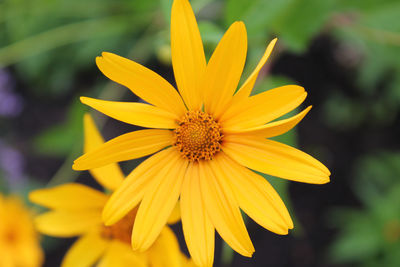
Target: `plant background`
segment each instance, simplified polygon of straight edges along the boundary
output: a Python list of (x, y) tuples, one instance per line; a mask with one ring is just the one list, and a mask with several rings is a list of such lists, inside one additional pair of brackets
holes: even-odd
[[(226, 29), (234, 20), (243, 20), (246, 24), (249, 37), (249, 51), (244, 77), (249, 74), (258, 61), (269, 41), (278, 36), (278, 44), (268, 64), (263, 69), (253, 94), (292, 82), (304, 86), (309, 94), (304, 105), (313, 104), (313, 109), (296, 129), (280, 137), (281, 141), (296, 146), (324, 162), (332, 172), (331, 183), (321, 186), (286, 182), (273, 177), (266, 177), (278, 190), (288, 205), (295, 220), (295, 229), (287, 236), (278, 236), (263, 229), (250, 220), (246, 222), (257, 252), (250, 260), (234, 253), (218, 238), (215, 266), (400, 266), (400, 18), (400, 2), (395, 0), (192, 0), (208, 57)], [(82, 139), (82, 114), (90, 109), (78, 102), (81, 95), (118, 100), (138, 100), (127, 89), (109, 81), (96, 68), (94, 58), (104, 51), (110, 51), (134, 60), (152, 69), (174, 84), (169, 48), (169, 17), (172, 0), (85, 0), (1, 0), (0, 5), (0, 192), (20, 195), (26, 199), (26, 193), (35, 188), (54, 185), (75, 180), (98, 187), (86, 172), (78, 173), (71, 170), (72, 160), (81, 153)], [(63, 240), (44, 237), (42, 242), (46, 252), (46, 266), (57, 266), (73, 239)], [(108, 139), (137, 128), (114, 121), (93, 111), (97, 123), (103, 126), (103, 135)], [(141, 161), (137, 160), (121, 164), (126, 172)], [(180, 225), (174, 228), (181, 235)]]

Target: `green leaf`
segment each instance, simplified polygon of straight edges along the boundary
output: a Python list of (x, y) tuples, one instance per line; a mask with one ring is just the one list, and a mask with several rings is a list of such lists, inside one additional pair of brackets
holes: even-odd
[(366, 261), (378, 253), (381, 243), (381, 236), (379, 230), (372, 219), (364, 215), (360, 215), (359, 217), (353, 217), (341, 232), (330, 248), (330, 258), (332, 262), (338, 263), (358, 261)]

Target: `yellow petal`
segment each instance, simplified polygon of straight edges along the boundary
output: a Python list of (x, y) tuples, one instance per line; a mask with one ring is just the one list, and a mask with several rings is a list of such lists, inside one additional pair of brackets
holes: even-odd
[(97, 65), (104, 75), (110, 79), (129, 88), (132, 92), (147, 102), (176, 114), (181, 117), (186, 110), (182, 100), (175, 88), (171, 85), (163, 78), (154, 72), (137, 63), (130, 60), (111, 53), (102, 52), (102, 57), (97, 57), (96, 60)]
[(242, 73), (246, 58), (247, 48), (247, 36), (245, 27), (243, 22), (234, 22), (224, 35), (211, 57), (206, 69), (202, 90), (204, 90), (204, 104), (206, 112), (213, 115), (216, 119), (226, 110), (227, 106), (231, 100), (239, 82)]
[[(193, 261), (199, 266), (212, 266), (214, 258), (215, 229), (206, 211), (200, 190), (200, 178), (199, 163), (191, 163), (188, 168), (187, 172), (185, 176), (180, 200), (181, 202), (181, 206), (182, 226), (187, 246)], [(212, 177), (201, 177), (205, 179)]]
[(233, 98), (233, 102), (241, 101), (249, 96), (252, 90), (257, 79), (259, 73), (267, 61), (277, 41), (277, 37), (270, 42), (258, 64), (251, 74), (244, 83), (238, 91), (234, 96)]
[(181, 217), (180, 210), (180, 202), (178, 201), (173, 210), (167, 222), (169, 224), (174, 224), (180, 221)]
[(29, 197), (30, 201), (48, 208), (54, 209), (67, 210), (86, 210), (95, 208), (102, 209), (106, 202), (108, 198), (106, 195), (99, 191), (84, 185), (76, 183), (69, 183), (58, 186), (52, 188), (44, 189), (40, 189), (30, 192)]
[(51, 211), (47, 212), (36, 217), (34, 221), (37, 230), (42, 233), (47, 235), (61, 237), (71, 237), (83, 234), (90, 231), (94, 228), (102, 225), (101, 218), (101, 209), (97, 210), (71, 211), (59, 211), (61, 210)]
[(73, 170), (85, 170), (99, 167), (107, 165), (111, 163), (139, 158), (154, 153), (167, 146), (172, 145), (173, 141), (173, 133), (168, 130), (159, 130), (151, 129), (149, 130), (140, 130), (121, 135), (105, 143), (95, 150), (87, 153), (83, 155), (74, 161)]
[(161, 170), (155, 174), (151, 182), (148, 186), (137, 213), (132, 233), (132, 245), (133, 249), (143, 251), (149, 248), (157, 237), (167, 222), (170, 215), (178, 200), (181, 190), (184, 175), (187, 168), (187, 160), (183, 159), (178, 151), (174, 147), (170, 152), (173, 156), (164, 166)]
[(141, 201), (149, 184), (154, 178), (155, 175), (163, 169), (165, 165), (169, 162), (174, 155), (171, 151), (176, 148), (168, 148), (152, 156), (143, 162), (130, 173), (121, 185), (111, 196), (109, 200), (106, 204), (103, 211), (103, 220), (107, 226), (115, 223), (125, 216), (130, 211)]
[(124, 243), (117, 241), (111, 241), (104, 255), (100, 260), (96, 267), (115, 267), (119, 266), (124, 267), (132, 266), (139, 267), (147, 267), (148, 265), (144, 256), (138, 253), (133, 252), (130, 247), (130, 246)]
[(276, 121), (260, 126), (252, 128), (240, 129), (233, 129), (225, 128), (223, 133), (228, 133), (245, 135), (249, 135), (262, 137), (267, 138), (278, 136), (287, 132), (297, 125), (305, 116), (308, 113), (312, 106), (310, 106), (298, 114), (287, 119)]
[(267, 229), (278, 234), (287, 234), (289, 229), (293, 229), (293, 223), (290, 217), (289, 213), (280, 197), (268, 181), (259, 175), (233, 161), (223, 153), (220, 153), (215, 159), (221, 173), (226, 173), (225, 177), (231, 185), (236, 198), (241, 209), (251, 217), (255, 221), (262, 226)]
[[(123, 182), (124, 176), (121, 169), (118, 164), (114, 163), (98, 168), (89, 170), (93, 177), (105, 188), (109, 189), (113, 191)], [(89, 113), (84, 115), (84, 153), (89, 153), (87, 152), (93, 151), (100, 147), (104, 142), (104, 141), (95, 124), (92, 118)]]
[(102, 238), (98, 232), (92, 231), (79, 238), (72, 246), (68, 251), (65, 256), (61, 264), (61, 267), (86, 267), (93, 266), (101, 256), (109, 245), (107, 241)]
[(294, 109), (302, 103), (306, 97), (307, 94), (302, 86), (288, 85), (266, 91), (248, 98), (243, 101), (240, 101), (232, 105), (223, 115), (220, 120), (220, 122), (223, 126), (223, 128), (236, 129), (242, 129), (260, 126), (273, 120), (278, 118)]
[(200, 166), (200, 188), (204, 203), (207, 209), (207, 213), (216, 229), (223, 239), (237, 252), (244, 256), (251, 257), (254, 251), (254, 248), (248, 234), (240, 212), (239, 207), (231, 189), (229, 184), (227, 184), (223, 176), (215, 166), (215, 161), (209, 161), (207, 162), (199, 162)]
[(149, 266), (156, 267), (183, 267), (182, 262), (182, 253), (181, 253), (178, 241), (173, 231), (168, 227), (164, 227), (161, 232), (157, 239), (147, 252), (149, 261)]
[(196, 109), (200, 109), (202, 104), (200, 86), (201, 80), (204, 74), (206, 66), (206, 62), (201, 37), (193, 11), (188, 1), (189, 0), (175, 0), (172, 5), (171, 20), (171, 45), (172, 61), (176, 83), (183, 99), (190, 110)]
[(142, 103), (131, 102), (127, 102), (109, 101), (85, 97), (80, 97), (81, 102), (91, 107), (108, 116), (121, 121), (127, 123), (144, 127), (155, 128), (161, 128), (170, 129), (178, 127), (176, 122), (180, 118), (174, 114), (157, 107)]
[(329, 178), (330, 172), (322, 163), (309, 155), (301, 151), (289, 146), (270, 140), (258, 137), (251, 137), (228, 135), (224, 140), (223, 151), (240, 164), (254, 170), (282, 178), (290, 180), (308, 183), (322, 184), (329, 182)]

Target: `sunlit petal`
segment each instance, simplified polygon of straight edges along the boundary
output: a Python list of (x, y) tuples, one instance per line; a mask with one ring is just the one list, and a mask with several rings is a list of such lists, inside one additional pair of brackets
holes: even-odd
[(153, 243), (167, 222), (170, 215), (178, 200), (180, 193), (184, 176), (187, 168), (187, 161), (182, 158), (178, 151), (172, 150), (168, 152), (173, 155), (160, 171), (155, 174), (146, 191), (137, 213), (132, 234), (132, 247), (141, 251), (148, 249)]
[(98, 148), (83, 155), (74, 161), (73, 170), (85, 170), (99, 167), (107, 165), (111, 163), (123, 161), (142, 157), (156, 152), (167, 146), (172, 145), (173, 141), (173, 132), (166, 130), (159, 130), (152, 129), (148, 130), (140, 130), (121, 135), (105, 143)]
[(63, 210), (87, 210), (95, 208), (100, 209), (104, 206), (108, 198), (105, 194), (97, 190), (91, 188), (82, 184), (74, 183), (70, 183), (57, 186), (52, 188), (40, 189), (30, 192), (29, 197), (30, 201), (48, 208)]
[(152, 156), (143, 162), (130, 173), (121, 185), (111, 196), (104, 208), (102, 217), (106, 225), (111, 225), (117, 222), (136, 206), (142, 199), (149, 184), (154, 178), (154, 176), (162, 170), (169, 161), (175, 156), (169, 152), (175, 148), (168, 148)]
[(217, 118), (225, 111), (238, 85), (242, 73), (246, 58), (247, 48), (247, 35), (245, 26), (243, 22), (234, 22), (224, 35), (211, 57), (206, 69), (202, 90), (204, 90), (204, 101), (205, 111)]
[(148, 267), (147, 261), (145, 255), (133, 252), (130, 247), (130, 246), (125, 243), (122, 243), (118, 241), (111, 241), (103, 256), (100, 260), (96, 267), (114, 267), (118, 266), (125, 267), (131, 266), (138, 267)]
[(188, 1), (189, 0), (175, 0), (173, 3), (171, 15), (171, 44), (172, 62), (177, 86), (186, 104), (189, 109), (200, 109), (202, 105), (200, 84), (206, 67), (206, 62), (201, 37), (193, 11)]
[(235, 129), (241, 129), (257, 127), (276, 119), (296, 108), (298, 106), (303, 102), (307, 94), (303, 87), (295, 85), (288, 85), (266, 91), (250, 97), (245, 100), (232, 105), (228, 111), (224, 113), (220, 120), (220, 121), (224, 128)]
[(186, 109), (181, 98), (176, 90), (164, 79), (161, 76), (137, 63), (130, 60), (111, 53), (103, 52), (101, 57), (97, 57), (96, 60), (97, 65), (104, 75), (110, 79), (129, 88), (135, 94), (147, 102), (164, 109), (170, 111), (179, 116), (180, 116), (184, 113)]
[(277, 41), (277, 37), (270, 42), (258, 64), (251, 74), (243, 84), (236, 94), (234, 95), (233, 99), (233, 103), (236, 103), (243, 100), (250, 95), (251, 92), (257, 79), (259, 73), (267, 61)]
[(241, 164), (251, 169), (282, 178), (307, 183), (321, 184), (329, 182), (329, 178), (330, 172), (322, 163), (305, 153), (292, 147), (270, 140), (258, 137), (250, 138), (245, 138), (241, 136), (229, 135), (224, 139), (223, 151), (236, 161)]
[(310, 110), (312, 106), (310, 106), (298, 114), (287, 119), (276, 121), (260, 126), (252, 128), (238, 129), (232, 128), (234, 129), (225, 128), (224, 131), (230, 133), (234, 134), (238, 134), (250, 136), (257, 136), (267, 138), (278, 136), (285, 133), (290, 130), (298, 124), (305, 116)]
[(108, 116), (121, 121), (127, 123), (139, 126), (153, 128), (160, 128), (169, 129), (176, 128), (179, 117), (174, 114), (157, 107), (142, 103), (131, 102), (127, 102), (109, 101), (85, 97), (81, 97), (81, 102), (103, 113)]
[(180, 206), (180, 202), (178, 201), (173, 210), (169, 218), (168, 219), (167, 223), (170, 224), (174, 224), (180, 221), (181, 219)]
[(200, 161), (200, 188), (207, 213), (216, 229), (223, 239), (237, 252), (244, 256), (251, 257), (254, 251), (254, 248), (248, 234), (236, 200), (229, 184), (226, 184), (223, 173), (222, 175), (219, 169), (215, 167), (214, 161), (210, 161), (206, 163)]
[[(103, 187), (114, 191), (121, 183), (124, 178), (122, 171), (118, 164), (114, 163), (110, 164), (102, 167), (89, 170), (92, 175)], [(84, 117), (84, 154), (95, 150), (104, 143), (104, 141), (95, 124), (91, 116), (87, 113)]]
[[(180, 200), (181, 202), (181, 206), (182, 226), (187, 246), (193, 261), (200, 266), (212, 266), (214, 258), (214, 238), (215, 234), (214, 227), (207, 213), (204, 204), (203, 198), (199, 189), (200, 187), (200, 172), (198, 163), (191, 163), (188, 168), (187, 172), (185, 176)], [(203, 180), (211, 177), (202, 177)]]
[(96, 231), (91, 231), (79, 238), (72, 246), (68, 251), (65, 256), (61, 264), (61, 267), (89, 267), (94, 265), (104, 252), (107, 248), (109, 246), (109, 242), (100, 237), (100, 233)]
[(164, 227), (161, 232), (158, 238), (147, 252), (149, 261), (149, 266), (156, 267), (184, 267), (182, 264), (182, 253), (181, 253), (178, 241), (173, 231), (168, 227)]
[(62, 210), (50, 211), (40, 215), (36, 217), (34, 221), (36, 228), (40, 232), (47, 235), (61, 237), (70, 237), (77, 236), (92, 230), (97, 227), (102, 226), (101, 217), (101, 209), (97, 210), (93, 210), (75, 211), (66, 211)]
[(219, 168), (226, 174), (226, 178), (230, 184), (241, 209), (259, 224), (269, 230), (278, 234), (287, 234), (289, 229), (293, 228), (293, 223), (285, 206), (278, 194), (268, 182), (266, 179), (233, 161), (222, 152), (215, 160)]

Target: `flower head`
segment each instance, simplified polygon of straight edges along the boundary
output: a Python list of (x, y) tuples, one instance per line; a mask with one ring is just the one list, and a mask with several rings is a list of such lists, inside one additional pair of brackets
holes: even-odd
[[(51, 210), (35, 218), (36, 228), (41, 232), (50, 236), (63, 237), (79, 236), (79, 238), (68, 251), (62, 263), (62, 267), (93, 266), (97, 261), (100, 266), (168, 266), (179, 267), (190, 266), (191, 262), (180, 250), (178, 242), (172, 230), (168, 227), (163, 227), (160, 235), (148, 251), (141, 253), (132, 251), (130, 244), (132, 229), (138, 208), (133, 208), (112, 226), (105, 226), (101, 219), (101, 212), (109, 197), (107, 194), (78, 183), (70, 183), (47, 189), (42, 189), (31, 192), (29, 196), (31, 201), (51, 209)], [(118, 165), (115, 163), (90, 171), (94, 178), (105, 188), (112, 191), (119, 186), (124, 177)], [(85, 152), (90, 151), (102, 144), (103, 140), (96, 127), (91, 117), (87, 114), (85, 118)], [(176, 221), (175, 215), (171, 220)]]
[(240, 209), (265, 228), (278, 234), (287, 234), (293, 224), (285, 205), (270, 184), (252, 170), (295, 181), (320, 184), (329, 182), (330, 172), (322, 163), (310, 156), (292, 147), (267, 139), (288, 132), (304, 117), (311, 107), (288, 119), (273, 121), (299, 106), (307, 96), (304, 88), (294, 85), (279, 87), (254, 96), (250, 95), (260, 70), (267, 60), (277, 40), (270, 43), (256, 68), (240, 88), (236, 91), (245, 64), (247, 49), (247, 38), (245, 26), (241, 21), (233, 23), (221, 40), (207, 64), (204, 54), (203, 46), (195, 17), (188, 0), (175, 0), (172, 7), (171, 26), (171, 43), (173, 67), (178, 90), (174, 89), (166, 80), (150, 70), (134, 62), (111, 53), (104, 53), (95, 60), (99, 68), (110, 79), (127, 87), (135, 94), (150, 104), (107, 101), (81, 97), (82, 102), (113, 118), (128, 123), (153, 129), (135, 131), (114, 138), (97, 149), (78, 158), (73, 165), (74, 170), (83, 170), (95, 168), (116, 162), (138, 158), (155, 153), (136, 168), (113, 194), (107, 203), (103, 212), (103, 219), (107, 225), (112, 225), (127, 214), (140, 203), (132, 233), (132, 245), (134, 249), (145, 250), (150, 247), (161, 231), (176, 203), (180, 199), (183, 231), (189, 251), (196, 264), (209, 267), (213, 262), (215, 229), (237, 253), (250, 257), (254, 250), (241, 215)]
[(17, 266), (36, 267), (42, 266), (43, 258), (43, 253), (40, 246), (39, 237), (33, 226), (31, 214), (23, 204), (19, 198), (15, 197), (5, 197), (0, 194), (0, 266), (9, 267)]

